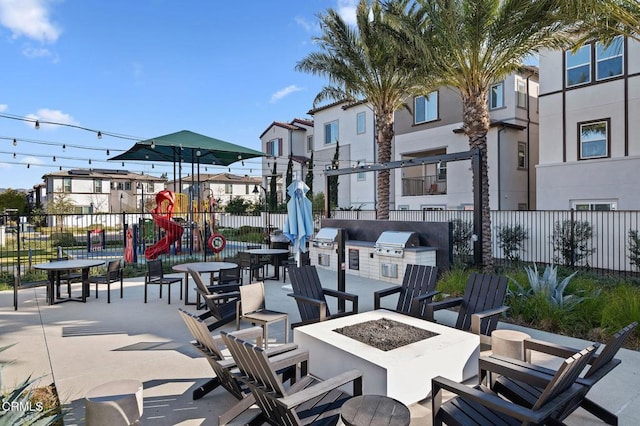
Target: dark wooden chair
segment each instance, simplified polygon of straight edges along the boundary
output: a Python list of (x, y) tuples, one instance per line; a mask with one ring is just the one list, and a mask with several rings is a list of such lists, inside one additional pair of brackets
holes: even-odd
[(243, 284), (242, 270), (239, 265), (238, 267), (220, 269), (217, 276), (214, 276), (214, 273), (210, 274), (210, 287), (212, 287), (210, 290), (214, 291), (214, 287), (219, 284), (225, 285), (226, 284), (237, 284), (238, 287)]
[(374, 292), (374, 309), (381, 309), (381, 298), (398, 293), (398, 300), (394, 311), (415, 316), (423, 316), (425, 304), (431, 303), (433, 297), (440, 292), (435, 291), (437, 274), (437, 267), (408, 264), (403, 278), (403, 282), (401, 286), (396, 286)]
[(163, 288), (166, 284), (168, 288), (168, 305), (171, 301), (171, 285), (175, 283), (180, 283), (180, 299), (182, 299), (183, 278), (171, 277), (164, 277), (164, 273), (161, 259), (151, 260), (147, 262), (147, 273), (145, 277), (144, 294), (144, 303), (147, 303), (148, 285), (160, 285), (159, 297), (162, 298)]
[[(339, 419), (340, 408), (349, 398), (362, 394), (362, 373), (358, 370), (351, 370), (334, 377), (321, 381), (310, 375), (302, 373), (300, 379), (293, 385), (287, 388), (277, 374), (277, 366), (262, 348), (223, 331), (221, 334), (240, 370), (242, 379), (248, 386), (255, 398), (256, 402), (268, 424), (274, 425), (335, 425)], [(353, 395), (349, 395), (337, 388), (353, 383)]]
[[(502, 398), (481, 384), (475, 387), (467, 386), (439, 376), (432, 379), (432, 417), (434, 426), (446, 425), (508, 425), (525, 424), (530, 425), (555, 424), (553, 415), (568, 403), (578, 398), (584, 397), (584, 387), (576, 383), (577, 378), (594, 354), (596, 347), (590, 346), (566, 359), (551, 379), (533, 374), (523, 374), (517, 370), (498, 368), (494, 372), (498, 374), (520, 378), (532, 384), (541, 386), (543, 390), (531, 408), (527, 408)], [(453, 392), (456, 396), (443, 403), (443, 391)], [(486, 367), (481, 362), (486, 357), (481, 357), (480, 368)]]
[[(82, 282), (82, 273), (78, 270), (68, 270), (64, 271), (50, 272), (55, 277), (54, 281), (56, 284), (56, 297), (60, 299), (60, 288), (63, 284), (67, 284), (67, 289), (68, 297), (71, 298), (71, 286), (72, 282)], [(69, 256), (61, 256), (53, 259), (49, 259), (49, 262), (53, 262), (63, 260), (69, 260)]]
[[(238, 371), (234, 360), (229, 356), (225, 356), (222, 351), (225, 345), (221, 337), (211, 335), (205, 322), (195, 315), (179, 307), (179, 313), (195, 340), (190, 343), (205, 356), (216, 376), (200, 386), (193, 391), (193, 400), (198, 400), (221, 385), (239, 401), (230, 409), (218, 417), (218, 425), (225, 425), (242, 413), (255, 403), (255, 399), (249, 390), (237, 377)], [(286, 357), (275, 357), (288, 352), (289, 357), (300, 357), (300, 351), (295, 351), (297, 344), (285, 344), (270, 349), (267, 353), (268, 357), (273, 357), (274, 362), (282, 362)], [(235, 332), (232, 334), (243, 339), (256, 342), (261, 345), (262, 331), (259, 327), (253, 327)], [(295, 382), (297, 371), (284, 363), (278, 371), (282, 376), (282, 380)], [(299, 362), (299, 358), (293, 363), (293, 367)]]
[[(622, 362), (618, 359), (614, 358), (617, 353), (631, 333), (639, 324), (635, 322), (616, 332), (608, 341), (600, 353), (593, 357), (590, 362), (590, 366), (578, 382), (590, 389), (602, 378)], [(520, 405), (531, 407), (540, 396), (544, 389), (506, 376), (499, 376), (491, 385), (493, 391)], [(561, 421), (567, 417), (580, 406), (609, 425), (618, 425), (618, 420), (617, 416), (586, 397), (577, 400), (572, 404), (568, 404), (562, 411), (553, 416), (556, 420)], [(526, 339), (524, 343), (525, 353), (529, 354), (534, 351), (564, 358), (575, 352), (575, 349), (542, 341)], [(496, 363), (500, 363), (523, 369), (534, 371), (538, 374), (545, 375), (550, 378), (555, 374), (553, 370), (518, 360), (514, 360), (502, 357), (493, 356), (489, 359)]]
[(110, 304), (110, 284), (120, 281), (120, 298), (123, 298), (123, 272), (122, 259), (116, 259), (118, 260), (109, 261), (107, 265), (107, 269), (104, 275), (92, 276), (89, 277), (89, 283), (95, 283), (95, 290), (96, 298), (98, 298), (98, 285), (107, 285), (107, 299)]
[[(294, 267), (298, 266), (296, 262), (295, 256), (291, 256), (281, 263), (282, 268), (283, 282), (286, 282), (286, 276), (288, 271), (290, 267)], [(300, 266), (310, 266), (310, 255), (309, 250), (305, 252), (301, 252), (299, 256), (300, 260)]]
[(500, 315), (509, 308), (503, 305), (507, 291), (508, 281), (506, 277), (501, 276), (471, 273), (468, 279), (463, 297), (453, 298), (427, 304), (424, 309), (424, 318), (430, 321), (434, 321), (434, 314), (437, 310), (455, 307), (460, 307), (455, 328), (479, 334), (482, 345), (490, 345), (490, 336), (492, 331), (496, 329)]
[(223, 285), (218, 286), (219, 293), (211, 293), (205, 284), (199, 272), (189, 269), (189, 273), (196, 284), (196, 291), (198, 295), (204, 302), (208, 310), (198, 317), (203, 320), (207, 319), (209, 332), (213, 330), (229, 323), (236, 319), (237, 306), (240, 296), (237, 286), (232, 284), (227, 287)]
[(237, 262), (242, 271), (249, 271), (249, 284), (255, 279), (257, 280), (264, 279), (265, 275), (265, 265), (261, 262), (259, 257), (251, 254), (247, 252), (238, 252), (237, 257)]
[[(297, 267), (291, 266), (289, 269), (293, 292), (287, 296), (295, 298), (301, 318), (300, 322), (292, 324), (292, 327), (313, 323), (320, 321), (358, 313), (358, 296), (354, 294), (323, 288), (322, 286), (315, 266), (307, 266)], [(348, 311), (341, 311), (334, 314), (331, 314), (327, 305), (326, 296), (331, 296), (343, 301), (350, 301), (352, 309)]]

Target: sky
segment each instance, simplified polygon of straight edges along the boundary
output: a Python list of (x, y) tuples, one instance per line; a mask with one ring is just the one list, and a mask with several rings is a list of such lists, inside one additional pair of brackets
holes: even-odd
[[(336, 8), (348, 23), (355, 19), (355, 0), (258, 0), (227, 2), (202, 0), (136, 0), (0, 0), (0, 116), (0, 167), (0, 188), (30, 188), (41, 182), (43, 174), (75, 168), (122, 168), (122, 164), (104, 161), (131, 147), (135, 142), (183, 130), (189, 130), (261, 151), (259, 136), (274, 121), (290, 121), (295, 118), (307, 118), (315, 96), (326, 82), (322, 78), (295, 71), (295, 64), (316, 48), (312, 37), (320, 35), (317, 14)], [(127, 170), (158, 175), (164, 171), (172, 175), (172, 164), (124, 163)], [(231, 173), (259, 175), (259, 159), (231, 165)], [(41, 125), (37, 131), (33, 123), (21, 119), (46, 121), (70, 125)], [(229, 168), (209, 167), (206, 173), (229, 172)], [(104, 135), (99, 140), (96, 131)]]

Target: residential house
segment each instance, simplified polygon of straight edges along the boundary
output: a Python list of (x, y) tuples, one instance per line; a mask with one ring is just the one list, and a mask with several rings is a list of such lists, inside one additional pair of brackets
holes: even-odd
[(46, 198), (42, 200), (45, 207), (59, 196), (64, 196), (75, 205), (75, 213), (81, 214), (92, 213), (142, 212), (144, 204), (153, 197), (154, 193), (164, 188), (164, 178), (143, 174), (132, 173), (126, 170), (98, 169), (74, 169), (66, 171), (62, 171), (45, 174), (43, 178), (46, 188)]
[(608, 47), (596, 41), (583, 46), (576, 51), (544, 51), (540, 53), (540, 157), (537, 169), (537, 187), (538, 209), (545, 210), (557, 209), (598, 210), (640, 210), (640, 192), (638, 186), (640, 159), (640, 119), (640, 43), (619, 36)]

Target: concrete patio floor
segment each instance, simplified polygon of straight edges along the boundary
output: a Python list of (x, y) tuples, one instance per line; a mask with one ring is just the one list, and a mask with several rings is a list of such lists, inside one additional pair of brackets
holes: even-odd
[[(1, 387), (8, 388), (32, 375), (42, 386), (55, 382), (60, 398), (68, 411), (64, 418), (65, 425), (84, 425), (84, 397), (89, 390), (101, 384), (118, 379), (138, 379), (144, 385), (144, 424), (173, 425), (216, 425), (218, 416), (234, 404), (237, 400), (220, 387), (196, 402), (191, 399), (193, 389), (212, 377), (212, 371), (207, 361), (189, 343), (192, 338), (176, 310), (185, 305), (179, 300), (177, 286), (173, 286), (172, 304), (168, 306), (166, 297), (158, 299), (158, 288), (151, 288), (148, 303), (143, 303), (143, 277), (125, 279), (124, 299), (120, 299), (117, 290), (112, 289), (111, 304), (107, 304), (105, 288), (101, 287), (99, 299), (95, 299), (94, 287), (86, 304), (71, 302), (50, 306), (46, 305), (44, 286), (19, 290), (19, 311), (13, 310), (13, 295), (11, 291), (0, 292), (0, 347), (16, 344), (0, 354), (0, 363), (12, 362), (1, 370)], [(622, 349), (618, 356), (623, 362), (590, 391), (591, 398), (619, 415), (621, 424), (640, 425), (640, 352)], [(359, 294), (360, 313), (373, 309), (373, 291), (388, 287), (388, 283), (347, 275), (347, 291)], [(271, 309), (288, 312), (292, 322), (299, 320), (296, 304), (282, 288), (282, 282), (266, 281), (267, 306)], [(579, 348), (587, 346), (589, 342), (522, 328), (533, 337)], [(413, 425), (431, 425), (430, 400), (410, 406)], [(580, 410), (567, 419), (567, 424), (580, 425), (600, 424), (595, 418)], [(336, 273), (318, 269), (324, 287), (336, 288)], [(270, 327), (270, 338), (280, 344), (284, 337), (282, 326), (276, 324)], [(453, 319), (451, 315), (444, 314), (437, 319), (445, 324)], [(190, 283), (190, 301), (195, 299), (194, 284)], [(521, 328), (501, 323), (499, 328)], [(235, 325), (231, 324), (222, 329), (233, 330)], [(195, 306), (187, 306), (188, 310), (195, 312)], [(234, 424), (242, 424), (241, 416)]]

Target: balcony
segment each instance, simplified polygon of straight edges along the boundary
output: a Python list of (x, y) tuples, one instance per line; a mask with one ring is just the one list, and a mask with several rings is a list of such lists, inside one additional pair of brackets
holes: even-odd
[(429, 175), (424, 177), (412, 178), (402, 178), (402, 196), (413, 196), (436, 195), (447, 194), (447, 184), (446, 180), (438, 180), (436, 175)]

